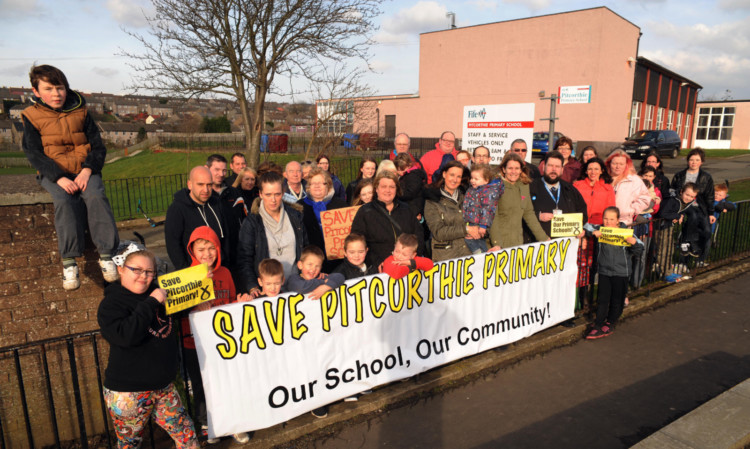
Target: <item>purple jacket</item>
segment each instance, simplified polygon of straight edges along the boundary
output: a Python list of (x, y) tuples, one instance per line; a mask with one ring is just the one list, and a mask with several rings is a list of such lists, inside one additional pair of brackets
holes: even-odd
[(479, 226), (486, 229), (490, 227), (495, 215), (498, 200), (504, 191), (504, 185), (501, 179), (497, 178), (484, 185), (477, 188), (470, 188), (466, 193), (463, 205), (463, 216), (467, 223)]

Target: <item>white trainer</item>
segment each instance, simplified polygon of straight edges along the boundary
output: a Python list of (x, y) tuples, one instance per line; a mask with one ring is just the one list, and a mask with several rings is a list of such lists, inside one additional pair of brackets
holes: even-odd
[(99, 264), (105, 281), (110, 283), (115, 282), (119, 279), (119, 276), (116, 265), (113, 260), (105, 260), (99, 259)]
[(250, 439), (247, 433), (243, 432), (239, 432), (241, 433), (234, 434), (233, 437), (236, 442), (242, 444), (247, 443), (251, 440)]
[(63, 267), (63, 288), (68, 291), (78, 289), (80, 286), (78, 265), (72, 265), (67, 267)]

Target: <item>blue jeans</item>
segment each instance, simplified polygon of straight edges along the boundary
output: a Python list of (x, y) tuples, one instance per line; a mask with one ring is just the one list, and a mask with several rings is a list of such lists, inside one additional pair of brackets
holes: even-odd
[(55, 225), (58, 241), (58, 246), (61, 258), (73, 258), (82, 256), (85, 246), (85, 230), (87, 222), (91, 237), (99, 253), (113, 255), (119, 244), (119, 237), (114, 218), (102, 181), (101, 176), (92, 174), (85, 191), (70, 195), (56, 183), (40, 175), (37, 178), (40, 185), (48, 191), (52, 197), (55, 211)]
[(467, 247), (472, 254), (480, 254), (488, 251), (488, 247), (485, 239), (465, 239), (465, 243)]

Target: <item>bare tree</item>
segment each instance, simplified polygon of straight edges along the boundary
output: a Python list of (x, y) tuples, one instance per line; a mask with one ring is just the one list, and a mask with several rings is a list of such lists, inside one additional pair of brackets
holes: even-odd
[(364, 70), (355, 68), (348, 68), (345, 64), (334, 63), (330, 65), (322, 64), (322, 69), (312, 78), (308, 80), (308, 91), (316, 101), (316, 125), (305, 152), (305, 159), (309, 158), (313, 147), (317, 149), (316, 153), (325, 152), (340, 141), (344, 133), (350, 133), (354, 131), (352, 126), (354, 122), (368, 121), (374, 114), (374, 103), (365, 99), (373, 95), (375, 90), (360, 82)]
[(242, 114), (248, 163), (257, 167), (260, 154), (260, 139), (264, 121), (263, 111), (267, 95), (271, 92), (277, 75), (314, 77), (322, 60), (342, 61), (349, 58), (368, 59), (369, 36), (374, 30), (373, 20), (380, 12), (378, 0), (151, 0), (155, 13), (148, 18), (149, 28), (147, 35), (128, 32), (142, 44), (143, 53), (122, 52), (131, 59), (136, 73), (132, 87), (177, 96), (221, 95), (235, 98)]

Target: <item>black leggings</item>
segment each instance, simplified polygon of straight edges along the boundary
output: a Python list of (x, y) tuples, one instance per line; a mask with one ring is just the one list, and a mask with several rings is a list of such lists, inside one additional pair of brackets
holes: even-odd
[(628, 282), (628, 277), (618, 276), (607, 276), (599, 273), (598, 296), (598, 305), (595, 323), (596, 326), (600, 327), (608, 321), (613, 327), (620, 317), (622, 313), (624, 305), (624, 299), (626, 295)]

